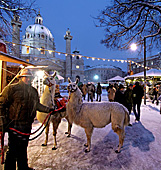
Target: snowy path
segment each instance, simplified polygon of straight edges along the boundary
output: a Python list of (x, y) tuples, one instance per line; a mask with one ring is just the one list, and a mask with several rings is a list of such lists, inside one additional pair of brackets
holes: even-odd
[[(150, 103), (151, 102), (147, 102), (147, 105), (142, 104), (141, 109), (141, 122), (135, 123), (134, 118), (134, 114), (130, 116), (133, 127), (126, 127), (126, 135), (123, 147), (121, 153), (117, 154), (116, 155), (115, 150), (118, 144), (118, 137), (111, 129), (111, 123), (104, 128), (100, 129), (94, 129), (92, 140), (91, 152), (87, 153), (84, 152), (84, 144), (86, 140), (84, 129), (76, 125), (73, 125), (71, 138), (67, 138), (64, 132), (67, 130), (67, 122), (64, 118), (58, 128), (57, 137), (58, 150), (52, 150), (53, 144), (52, 127), (50, 127), (49, 143), (47, 147), (42, 147), (41, 145), (44, 141), (44, 132), (40, 137), (33, 141), (29, 142), (28, 153), (29, 163), (31, 167), (35, 168), (37, 170), (103, 170), (160, 170), (161, 168), (161, 135), (160, 137), (161, 129), (161, 116), (159, 111), (160, 107)], [(36, 121), (33, 125), (33, 130), (38, 128), (41, 124)], [(107, 96), (103, 95), (102, 97), (104, 101), (107, 100)]]

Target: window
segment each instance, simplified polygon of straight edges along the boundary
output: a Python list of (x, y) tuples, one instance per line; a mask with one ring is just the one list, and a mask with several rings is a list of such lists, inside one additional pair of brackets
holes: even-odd
[(42, 34), (41, 37), (43, 39), (46, 37)]
[(46, 48), (42, 47), (41, 48), (41, 54), (45, 54), (45, 50), (44, 49)]
[(29, 47), (27, 47), (27, 49), (26, 53), (29, 54)]
[(79, 69), (81, 67), (78, 65), (76, 65), (76, 68)]

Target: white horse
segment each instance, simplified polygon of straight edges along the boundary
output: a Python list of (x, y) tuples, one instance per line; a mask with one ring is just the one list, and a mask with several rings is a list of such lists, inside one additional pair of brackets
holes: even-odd
[(125, 134), (125, 130), (124, 132), (125, 126), (129, 125), (129, 120), (130, 120), (127, 108), (126, 108), (122, 105), (116, 102), (109, 102), (89, 103), (83, 103), (82, 100), (82, 94), (80, 90), (77, 85), (78, 81), (72, 83), (70, 79), (68, 79), (69, 83), (68, 88), (69, 93), (70, 91), (70, 98), (67, 105), (67, 113), (69, 120), (70, 123), (74, 123), (84, 128), (85, 130), (86, 135), (87, 139), (87, 143), (84, 145), (88, 148), (84, 151), (86, 152), (90, 152), (91, 142), (91, 138), (93, 130), (94, 127), (98, 128), (102, 128), (106, 126), (107, 124), (111, 123), (112, 127), (113, 130), (118, 134), (119, 138), (119, 143), (118, 150), (115, 151), (118, 153), (123, 145)]
[[(55, 106), (54, 100), (55, 94), (55, 87), (56, 83), (55, 79), (56, 73), (55, 71), (53, 75), (49, 75), (44, 79), (43, 84), (46, 85), (44, 92), (40, 99), (40, 103), (51, 108)], [(64, 108), (61, 110), (56, 112), (52, 115), (48, 124), (46, 127), (45, 132), (46, 136), (45, 141), (42, 145), (43, 146), (47, 146), (48, 141), (48, 137), (50, 122), (52, 122), (53, 128), (54, 144), (54, 148), (53, 146), (52, 150), (56, 150), (57, 148), (57, 143), (56, 139), (57, 129), (61, 121), (61, 119), (65, 117), (68, 121), (68, 119), (66, 115), (66, 108)], [(39, 121), (39, 122), (43, 123), (45, 118), (46, 118), (47, 114), (42, 112), (37, 112), (37, 118)], [(71, 129), (72, 125), (68, 123), (68, 132), (65, 133), (69, 135), (67, 136), (70, 137), (71, 131)], [(45, 123), (44, 126), (46, 125)], [(46, 122), (47, 124), (47, 121)]]

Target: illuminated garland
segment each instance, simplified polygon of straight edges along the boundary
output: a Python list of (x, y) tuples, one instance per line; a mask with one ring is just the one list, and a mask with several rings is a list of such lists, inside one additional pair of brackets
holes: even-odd
[[(13, 44), (13, 46), (17, 45), (24, 46), (28, 48), (38, 49), (36, 50), (41, 51), (41, 50), (45, 51), (48, 51), (51, 55), (52, 51), (54, 53), (58, 53), (56, 54), (60, 55), (62, 54), (66, 56), (71, 55), (73, 57), (79, 56), (79, 58), (82, 58), (83, 57), (87, 59), (97, 60), (110, 61), (116, 62), (114, 61), (121, 62), (121, 63), (128, 62), (134, 64), (140, 67), (144, 67), (144, 65), (142, 64), (140, 64), (134, 61), (130, 60), (114, 59), (109, 59), (94, 57), (86, 56), (78, 54), (73, 54), (62, 52), (57, 51), (53, 50), (43, 49), (45, 48), (39, 48), (27, 45), (13, 43), (11, 42), (6, 41), (4, 42)], [(147, 69), (151, 69), (153, 68), (147, 67), (144, 68)], [(159, 67), (158, 69), (160, 69)]]

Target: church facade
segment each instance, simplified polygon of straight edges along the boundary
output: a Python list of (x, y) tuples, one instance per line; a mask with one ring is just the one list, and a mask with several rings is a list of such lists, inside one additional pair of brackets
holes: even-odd
[(66, 42), (66, 52), (67, 54), (65, 60), (61, 59), (58, 57), (56, 57), (56, 55), (54, 51), (56, 50), (55, 45), (54, 38), (49, 29), (43, 25), (43, 19), (40, 14), (38, 14), (35, 19), (35, 23), (33, 25), (29, 25), (26, 29), (25, 31), (25, 35), (23, 35), (21, 53), (21, 58), (36, 65), (41, 66), (48, 66), (44, 69), (49, 73), (52, 72), (57, 71), (58, 74), (64, 77), (64, 81), (67, 81), (67, 78), (70, 77), (72, 81), (76, 81), (75, 80), (77, 76), (83, 83), (84, 77), (84, 61), (83, 59), (79, 57), (79, 51), (74, 51), (74, 54), (78, 54), (78, 56), (73, 56), (68, 54), (71, 54), (71, 42), (72, 38), (71, 33), (69, 29), (67, 30), (65, 36), (64, 34), (64, 38)]

